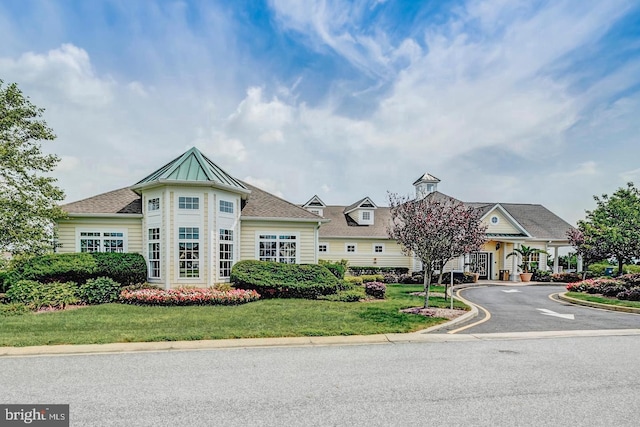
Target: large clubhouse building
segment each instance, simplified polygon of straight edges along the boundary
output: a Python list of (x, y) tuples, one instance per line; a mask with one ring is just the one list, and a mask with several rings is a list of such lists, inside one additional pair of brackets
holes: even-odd
[[(412, 257), (402, 253), (401, 246), (389, 238), (386, 231), (390, 218), (390, 208), (377, 205), (367, 196), (349, 206), (327, 205), (316, 195), (303, 205), (295, 205), (231, 176), (196, 149), (192, 148), (132, 186), (113, 191), (61, 206), (69, 215), (58, 223), (58, 252), (139, 252), (147, 259), (149, 282), (169, 288), (185, 285), (208, 286), (229, 280), (232, 265), (239, 260), (252, 259), (291, 263), (317, 263), (319, 259), (332, 260), (346, 259), (355, 266), (404, 267), (414, 271), (421, 269), (420, 263)], [(566, 233), (572, 226), (541, 205), (500, 203), (465, 203), (481, 210), (489, 239), (481, 251), (448, 263), (446, 270), (464, 270), (471, 256), (483, 279), (498, 279), (500, 272), (508, 271), (512, 280), (516, 280), (518, 259), (506, 255), (522, 244), (549, 251), (555, 250), (554, 260), (558, 260), (557, 248), (568, 245)], [(437, 191), (438, 179), (426, 173), (415, 181), (416, 197), (437, 196), (449, 197)], [(547, 267), (546, 257), (543, 253), (536, 261), (543, 268)]]

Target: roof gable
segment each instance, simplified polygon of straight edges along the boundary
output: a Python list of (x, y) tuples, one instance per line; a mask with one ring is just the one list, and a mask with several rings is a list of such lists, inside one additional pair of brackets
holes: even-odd
[(309, 207), (318, 207), (322, 208), (326, 207), (326, 204), (316, 195), (314, 195), (311, 199), (301, 206), (306, 208)]
[(368, 197), (364, 197), (364, 198), (360, 200), (349, 206), (345, 207), (344, 212), (344, 214), (348, 214), (360, 208), (373, 209), (377, 209), (377, 207), (373, 201)]
[[(532, 237), (530, 233), (508, 212), (498, 203), (486, 211), (482, 217), (482, 220), (488, 225), (487, 232), (488, 235), (496, 234), (505, 235), (521, 236)], [(495, 225), (492, 221), (493, 216), (497, 218)]]
[(431, 182), (436, 183), (440, 182), (440, 179), (428, 173), (426, 173), (414, 181), (413, 185), (415, 185), (421, 182)]
[(206, 183), (247, 194), (249, 191), (243, 183), (230, 175), (201, 153), (197, 148), (194, 147), (189, 150), (141, 180), (132, 187), (135, 188), (145, 187), (151, 184), (164, 182), (197, 183)]

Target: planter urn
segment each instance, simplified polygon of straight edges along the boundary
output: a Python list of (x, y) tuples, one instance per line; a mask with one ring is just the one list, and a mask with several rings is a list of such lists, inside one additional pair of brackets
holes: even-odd
[(533, 273), (520, 273), (520, 278), (521, 282), (527, 282), (531, 281), (531, 280)]

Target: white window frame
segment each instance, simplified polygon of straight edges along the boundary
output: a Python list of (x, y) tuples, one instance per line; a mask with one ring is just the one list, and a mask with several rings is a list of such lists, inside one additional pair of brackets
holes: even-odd
[[(147, 247), (148, 251), (148, 277), (151, 279), (161, 279), (162, 273), (161, 251), (162, 247), (161, 240), (161, 227), (159, 226), (149, 226), (147, 229), (147, 239), (148, 243)], [(152, 230), (157, 230), (157, 234), (155, 233), (152, 234)], [(154, 264), (158, 266), (154, 268)], [(157, 274), (153, 273), (157, 270)]]
[(231, 269), (234, 263), (234, 230), (232, 229), (220, 228), (218, 235), (219, 242), (218, 249), (218, 270), (220, 278), (228, 278), (231, 274)]
[(220, 199), (218, 203), (219, 211), (221, 214), (232, 215), (235, 213), (235, 203), (232, 201), (221, 199)]
[[(82, 228), (76, 229), (76, 244), (77, 252), (85, 252), (89, 253), (94, 252), (103, 252), (128, 253), (128, 237), (126, 229), (113, 229), (96, 227), (94, 228)], [(90, 241), (97, 241), (97, 250), (82, 250), (82, 240)], [(117, 241), (122, 240), (122, 245), (121, 250), (107, 250), (108, 248), (105, 242)], [(110, 234), (120, 234), (112, 237)]]
[(147, 199), (147, 213), (160, 211), (161, 207), (160, 202), (160, 198), (159, 196), (157, 197), (151, 197)]
[[(258, 231), (256, 234), (256, 259), (260, 260), (276, 262), (294, 263), (299, 264), (301, 244), (299, 233), (287, 231)], [(287, 243), (294, 243), (294, 256), (286, 255), (286, 251), (291, 249), (287, 247)], [(261, 243), (274, 242), (276, 247), (272, 249), (266, 248), (262, 248)], [(263, 250), (275, 250), (274, 255), (266, 256)], [(268, 236), (271, 238), (263, 238)]]
[(371, 221), (371, 211), (363, 211), (362, 214), (362, 220), (365, 221)]
[[(500, 222), (500, 218), (498, 216), (494, 215), (492, 217), (491, 215), (490, 221), (489, 221), (491, 225), (498, 225)], [(494, 221), (495, 218), (495, 223)]]
[[(352, 253), (356, 253), (358, 252), (357, 247), (357, 243), (345, 243), (345, 253), (351, 254)], [(349, 247), (352, 246), (353, 246), (354, 250), (353, 251), (349, 251)]]
[[(177, 203), (176, 205), (179, 211), (189, 211), (196, 212), (200, 210), (201, 202), (200, 204), (201, 195), (177, 195)], [(198, 205), (195, 207), (193, 206)]]
[[(203, 263), (202, 236), (201, 227), (197, 225), (181, 225), (176, 228), (177, 254), (176, 258), (177, 262), (177, 275), (180, 280), (189, 280), (200, 279), (202, 272)], [(184, 262), (181, 257), (181, 244), (185, 244), (184, 255)], [(196, 270), (198, 275), (187, 275), (190, 271), (192, 273)], [(194, 230), (197, 230), (197, 239), (193, 238)], [(196, 250), (197, 257), (193, 257)], [(192, 267), (195, 262), (197, 267)], [(191, 263), (191, 267), (188, 267), (188, 263)], [(183, 262), (184, 264), (184, 276), (183, 273)], [(180, 231), (184, 228), (184, 232)], [(180, 236), (184, 233), (184, 237)], [(187, 236), (191, 236), (189, 239)]]
[[(373, 253), (376, 254), (384, 254), (385, 252), (385, 246), (383, 243), (379, 243), (377, 244), (373, 244)], [(380, 251), (376, 251), (377, 247), (380, 247), (381, 249)]]

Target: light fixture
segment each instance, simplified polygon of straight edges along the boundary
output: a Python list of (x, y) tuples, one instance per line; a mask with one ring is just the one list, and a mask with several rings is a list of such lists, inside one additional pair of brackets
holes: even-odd
[(500, 242), (497, 242), (495, 247), (497, 251), (498, 250), (499, 250), (501, 246)]

